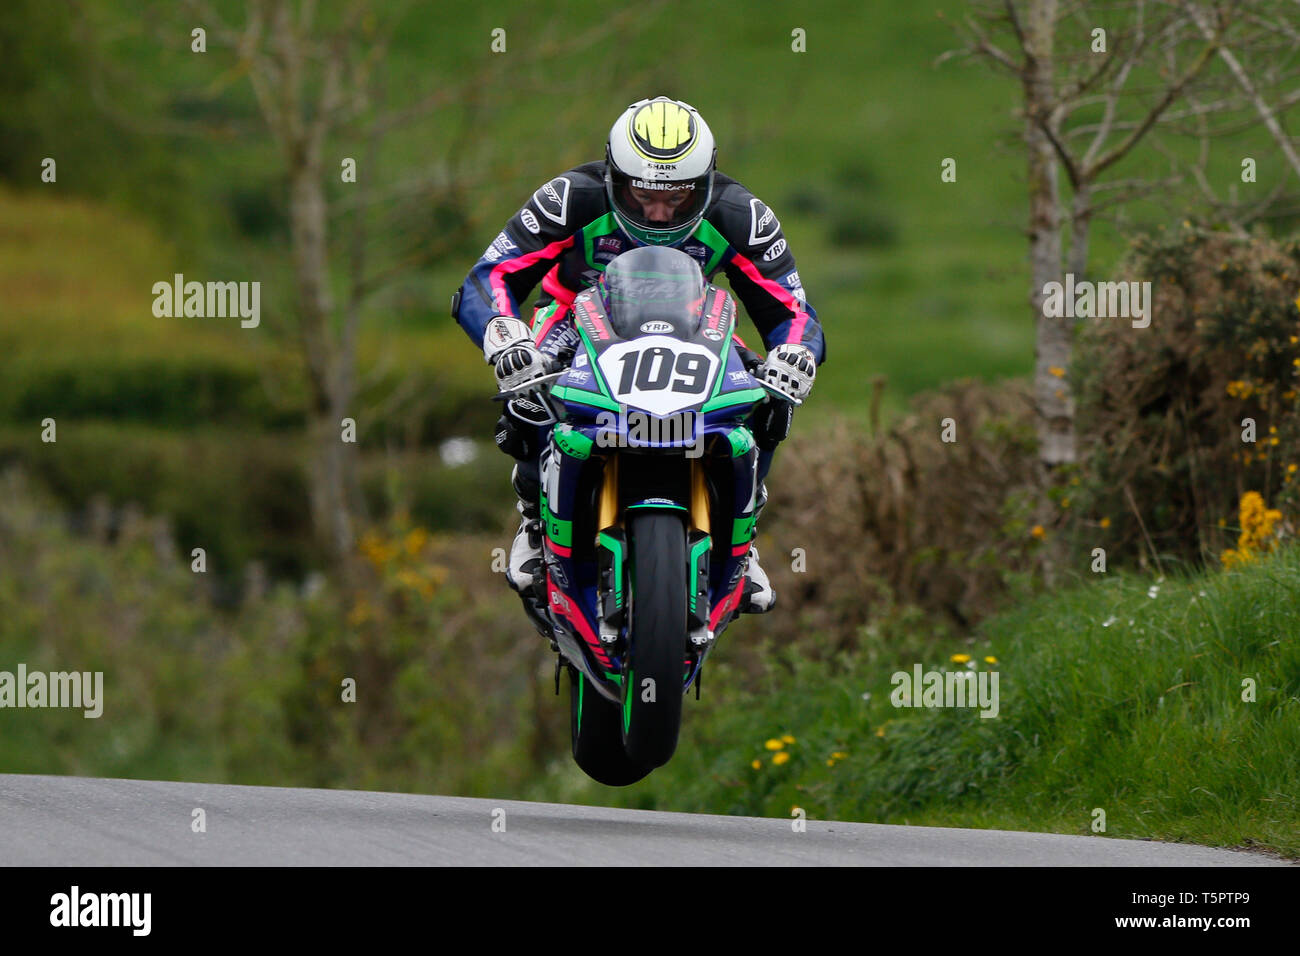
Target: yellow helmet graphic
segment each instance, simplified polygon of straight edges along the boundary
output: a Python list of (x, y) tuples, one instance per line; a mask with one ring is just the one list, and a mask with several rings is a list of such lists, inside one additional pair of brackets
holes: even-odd
[(689, 237), (701, 222), (712, 196), (716, 151), (711, 131), (698, 112), (691, 105), (662, 96), (633, 103), (612, 126), (607, 144), (606, 189), (612, 211), (624, 232), (642, 244), (675, 245)]
[(697, 127), (690, 108), (671, 100), (661, 98), (649, 102), (639, 108), (629, 117), (630, 131), (630, 140), (634, 149), (646, 160), (659, 163), (680, 159), (692, 150), (698, 142)]

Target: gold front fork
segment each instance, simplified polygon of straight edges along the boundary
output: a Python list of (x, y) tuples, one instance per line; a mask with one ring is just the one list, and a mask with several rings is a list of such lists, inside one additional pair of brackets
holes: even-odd
[[(611, 455), (606, 464), (599, 497), (598, 516), (598, 528), (603, 529), (611, 527), (617, 522), (618, 482), (618, 455)], [(709, 499), (704, 470), (699, 460), (691, 460), (691, 513), (692, 527), (711, 535), (709, 512)]]
[(618, 464), (619, 458), (617, 454), (611, 454), (606, 462), (599, 499), (598, 520), (598, 529), (602, 530), (613, 526), (617, 519), (618, 485)]
[(711, 534), (709, 515), (709, 499), (704, 470), (701, 459), (691, 459), (691, 515), (693, 527), (707, 534)]

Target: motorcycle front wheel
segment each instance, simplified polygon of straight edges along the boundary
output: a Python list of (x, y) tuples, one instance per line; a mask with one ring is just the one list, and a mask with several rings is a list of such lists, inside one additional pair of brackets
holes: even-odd
[(687, 551), (685, 526), (676, 513), (651, 510), (635, 512), (628, 522), (632, 585), (627, 662), (624, 669), (622, 731), (624, 749), (634, 762), (653, 768), (664, 765), (675, 752), (681, 723), (687, 632)]
[(643, 779), (653, 768), (633, 761), (624, 750), (621, 731), (621, 708), (604, 697), (592, 687), (588, 678), (572, 665), (568, 665), (570, 689), (571, 749), (575, 762), (588, 776), (600, 783), (613, 787), (626, 786)]

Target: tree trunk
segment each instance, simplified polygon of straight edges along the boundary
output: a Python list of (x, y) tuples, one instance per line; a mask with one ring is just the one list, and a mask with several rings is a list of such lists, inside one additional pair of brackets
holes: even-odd
[(299, 330), (307, 361), (310, 401), (308, 437), (310, 461), (308, 471), (313, 525), (333, 565), (348, 579), (354, 550), (355, 518), (358, 506), (356, 444), (342, 441), (342, 419), (350, 415), (356, 383), (350, 366), (355, 357), (336, 347), (331, 330), (332, 305), (327, 264), (327, 212), (318, 154), (313, 145), (304, 144), (292, 150), (290, 166), (290, 222)]
[(1031, 0), (1025, 22), (1026, 69), (1023, 74), (1026, 108), (1026, 140), (1028, 151), (1029, 226), (1031, 280), (1030, 301), (1036, 324), (1036, 357), (1034, 389), (1038, 413), (1039, 460), (1047, 467), (1075, 461), (1074, 401), (1063, 371), (1069, 367), (1072, 343), (1072, 319), (1045, 317), (1043, 307), (1046, 283), (1061, 280), (1061, 217), (1056, 157), (1050, 140), (1041, 125), (1051, 113), (1054, 94), (1053, 40), (1057, 7), (1056, 0)]

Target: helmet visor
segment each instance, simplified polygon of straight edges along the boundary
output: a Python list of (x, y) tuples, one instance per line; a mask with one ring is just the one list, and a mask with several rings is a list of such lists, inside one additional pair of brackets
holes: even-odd
[(612, 200), (620, 215), (636, 226), (651, 232), (676, 230), (700, 220), (710, 197), (711, 173), (692, 180), (671, 182), (667, 181), (642, 180), (611, 169)]

